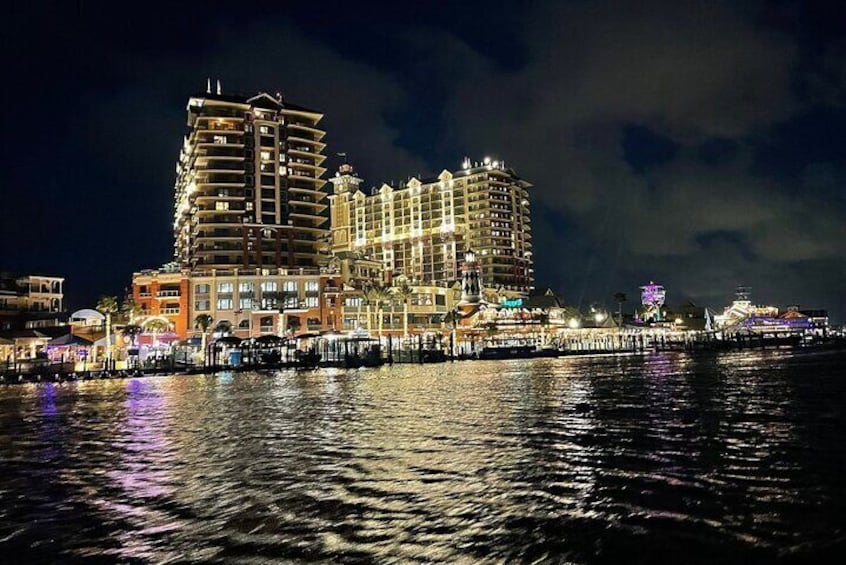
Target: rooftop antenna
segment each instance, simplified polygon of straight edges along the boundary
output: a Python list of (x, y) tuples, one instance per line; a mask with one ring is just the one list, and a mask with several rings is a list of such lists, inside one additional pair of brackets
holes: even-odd
[(207, 88), (206, 92), (207, 94), (211, 94), (211, 83), (210, 78), (207, 78)]
[(216, 91), (217, 95), (221, 95), (221, 84), (219, 79), (217, 79), (216, 84)]

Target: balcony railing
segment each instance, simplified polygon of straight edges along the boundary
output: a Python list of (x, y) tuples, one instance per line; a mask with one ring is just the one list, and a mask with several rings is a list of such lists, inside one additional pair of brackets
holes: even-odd
[(180, 290), (161, 290), (157, 292), (157, 296), (160, 297), (179, 297), (180, 295)]

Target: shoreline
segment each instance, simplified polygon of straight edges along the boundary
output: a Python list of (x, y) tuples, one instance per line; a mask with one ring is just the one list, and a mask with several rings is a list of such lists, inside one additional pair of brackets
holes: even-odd
[(397, 365), (426, 365), (459, 362), (487, 362), (540, 359), (555, 359), (573, 357), (619, 357), (648, 356), (666, 353), (676, 353), (698, 356), (729, 353), (770, 351), (803, 355), (825, 353), (839, 353), (846, 352), (846, 342), (831, 342), (823, 345), (801, 347), (797, 346), (781, 346), (765, 348), (674, 349), (621, 350), (607, 351), (562, 351), (557, 354), (540, 354), (528, 356), (514, 356), (499, 358), (458, 357), (452, 358), (445, 356), (440, 360), (420, 362), (390, 362), (386, 360), (380, 364), (371, 366), (349, 367), (343, 362), (322, 362), (314, 366), (298, 366), (295, 362), (253, 365), (192, 367), (157, 367), (107, 371), (102, 369), (83, 372), (40, 372), (18, 373), (9, 371), (0, 373), (0, 385), (37, 384), (129, 379), (147, 377), (160, 377), (184, 375), (215, 375), (221, 373), (235, 373), (256, 372), (267, 373), (283, 371), (314, 372), (323, 369), (338, 369), (353, 370), (386, 367)]

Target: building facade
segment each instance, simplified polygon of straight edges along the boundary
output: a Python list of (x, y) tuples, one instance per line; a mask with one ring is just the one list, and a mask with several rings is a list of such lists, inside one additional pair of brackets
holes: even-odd
[(66, 321), (67, 315), (64, 309), (63, 278), (59, 277), (36, 275), (16, 275), (9, 273), (0, 273), (0, 330), (46, 327), (60, 325)]
[(133, 275), (132, 293), (133, 299), (140, 311), (138, 319), (132, 321), (146, 329), (154, 319), (164, 323), (168, 332), (172, 332), (185, 339), (190, 328), (190, 278), (188, 272), (181, 269), (176, 264), (170, 264), (158, 269), (144, 270)]
[(216, 325), (226, 321), (232, 329), (232, 334), (240, 338), (257, 337), (270, 334), (277, 335), (282, 333), (295, 335), (311, 332), (332, 331), (340, 326), (340, 306), (341, 280), (339, 274), (316, 268), (240, 269), (225, 270), (219, 269), (203, 272), (193, 272), (191, 280), (191, 321), (200, 315), (210, 315)]
[(325, 132), (317, 126), (323, 114), (287, 102), (279, 95), (260, 94), (250, 97), (221, 95), (218, 87), (217, 95), (208, 92), (189, 98), (187, 109), (189, 130), (179, 156), (175, 188), (174, 219), (175, 259), (180, 266), (187, 269), (316, 267), (320, 262), (328, 231), (328, 205), (322, 168)]
[(349, 165), (344, 165), (332, 179), (331, 212), (331, 248), (333, 252), (356, 251), (378, 261), (391, 276), (404, 275), (414, 284), (448, 286), (460, 277), (460, 261), (469, 249), (476, 253), (480, 266), (482, 286), (526, 294), (533, 288), (534, 280), (529, 192), (530, 183), (520, 178), (503, 163), (487, 159), (481, 163), (466, 162), (461, 170), (453, 172), (445, 170), (434, 179), (412, 179), (397, 187), (385, 184), (367, 194), (360, 189), (361, 180)]

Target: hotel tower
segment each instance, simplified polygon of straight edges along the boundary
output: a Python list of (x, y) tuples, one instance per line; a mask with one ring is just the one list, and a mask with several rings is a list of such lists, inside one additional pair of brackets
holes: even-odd
[(323, 114), (289, 103), (280, 96), (261, 93), (250, 97), (221, 94), (219, 83), (215, 94), (210, 85), (206, 92), (189, 98), (187, 107), (188, 129), (176, 168), (174, 217), (175, 258), (180, 267), (194, 270), (248, 268), (317, 267), (321, 244), (328, 235), (328, 205), (323, 172), (324, 131), (317, 126)]
[(348, 164), (343, 165), (331, 181), (334, 185), (331, 199), (331, 247), (334, 252), (356, 252), (379, 261), (388, 273), (407, 276), (414, 284), (450, 285), (461, 277), (459, 266), (467, 251), (473, 251), (480, 266), (482, 287), (525, 293), (531, 291), (534, 282), (529, 194), (530, 183), (520, 178), (503, 163), (486, 159), (479, 164), (465, 160), (462, 169), (454, 172), (444, 170), (436, 178), (424, 179), (413, 178), (397, 186), (383, 185), (366, 193), (359, 188), (362, 181)]

